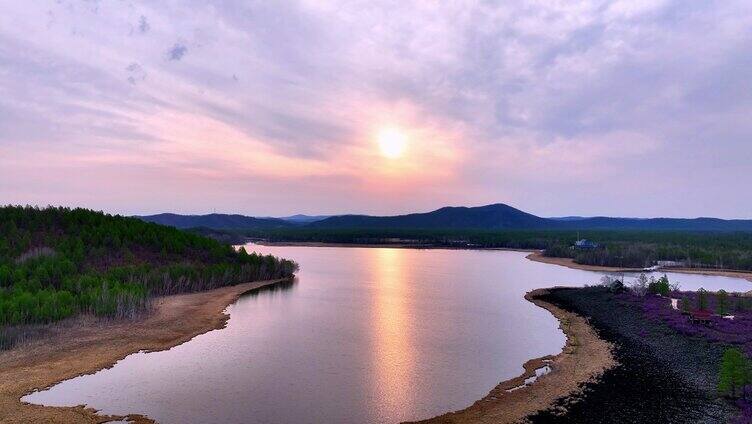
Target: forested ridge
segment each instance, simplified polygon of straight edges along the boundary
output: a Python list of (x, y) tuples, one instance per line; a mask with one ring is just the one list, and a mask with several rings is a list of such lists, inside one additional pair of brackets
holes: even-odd
[(319, 219), (297, 221), (273, 218), (264, 218), (224, 214), (194, 215), (163, 214), (140, 217), (145, 220), (184, 229), (202, 227), (217, 230), (258, 230), (302, 227), (324, 229), (395, 230), (430, 230), (434, 231), (459, 230), (559, 230), (636, 231), (713, 232), (752, 232), (752, 220), (707, 218), (645, 218), (590, 217), (547, 218), (534, 215), (505, 204), (498, 203), (488, 205), (471, 207), (455, 206), (444, 207), (428, 212), (389, 216), (356, 215), (352, 214), (330, 216)]
[[(391, 216), (338, 215), (300, 225), (256, 226), (252, 228), (239, 224), (212, 226), (209, 221), (203, 221), (203, 228), (194, 228), (190, 230), (222, 240), (240, 241), (247, 237), (273, 241), (311, 242), (354, 244), (391, 244), (396, 243), (418, 247), (440, 247), (542, 249), (547, 256), (571, 258), (581, 264), (632, 268), (653, 266), (657, 261), (677, 261), (691, 268), (752, 270), (752, 220), (727, 220), (711, 218), (652, 218), (648, 219), (595, 217), (545, 218), (530, 214), (504, 204), (494, 204), (476, 207), (445, 207), (430, 212)], [(599, 243), (597, 249), (580, 250), (571, 248), (579, 236)]]
[(133, 316), (147, 308), (153, 296), (205, 290), (250, 281), (292, 277), (298, 266), (292, 261), (235, 250), (230, 246), (202, 236), (132, 218), (111, 215), (84, 209), (0, 206), (0, 327), (15, 326), (34, 323), (47, 323), (82, 313), (111, 317)]
[(675, 232), (606, 232), (594, 234), (600, 244), (598, 248), (582, 250), (571, 248), (571, 244), (556, 242), (546, 247), (544, 252), (546, 256), (572, 258), (576, 263), (590, 265), (617, 267), (650, 267), (660, 261), (673, 261), (681, 263), (688, 268), (751, 271), (752, 267), (752, 233), (740, 233), (694, 232), (689, 233)]
[[(242, 236), (277, 242), (317, 242), (351, 244), (381, 244), (398, 243), (422, 247), (499, 248), (532, 249), (544, 250), (546, 256), (572, 258), (578, 263), (582, 264), (621, 267), (650, 267), (657, 261), (679, 261), (692, 268), (752, 270), (752, 232), (676, 231), (596, 230), (450, 230), (400, 229), (359, 229), (287, 228), (289, 229), (249, 230), (222, 233), (225, 237)], [(599, 244), (598, 249), (580, 250), (571, 248), (578, 237), (593, 240)], [(205, 230), (195, 230), (210, 233)]]

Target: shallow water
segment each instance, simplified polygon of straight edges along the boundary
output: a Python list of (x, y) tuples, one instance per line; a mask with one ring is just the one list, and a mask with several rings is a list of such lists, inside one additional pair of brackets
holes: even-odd
[[(243, 297), (228, 308), (230, 319), (226, 329), (212, 331), (167, 351), (131, 354), (112, 368), (64, 382), (48, 390), (27, 396), (24, 401), (58, 406), (85, 404), (111, 414), (142, 413), (163, 423), (381, 423), (426, 418), (470, 405), (501, 381), (522, 374), (522, 364), (530, 358), (559, 353), (566, 339), (551, 314), (524, 300), (522, 295), (533, 288), (597, 283), (601, 274), (528, 261), (525, 253), (504, 251), (422, 250), (380, 248), (274, 247), (250, 245), (246, 248), (297, 260), (302, 265), (297, 283)], [(722, 277), (668, 274), (682, 282), (682, 289), (692, 290), (702, 286), (708, 290), (748, 291), (752, 285), (745, 280)]]

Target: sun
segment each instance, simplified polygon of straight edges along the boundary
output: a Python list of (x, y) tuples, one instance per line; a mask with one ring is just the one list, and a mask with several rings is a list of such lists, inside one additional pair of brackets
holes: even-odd
[(401, 130), (394, 128), (385, 128), (380, 130), (377, 136), (377, 139), (382, 156), (392, 159), (398, 158), (402, 156), (407, 146), (407, 137)]

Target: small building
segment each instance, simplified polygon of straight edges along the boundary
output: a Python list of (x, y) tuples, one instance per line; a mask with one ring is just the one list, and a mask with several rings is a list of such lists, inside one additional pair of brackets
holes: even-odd
[(579, 249), (594, 249), (598, 247), (598, 243), (585, 239), (580, 239), (575, 242), (574, 247), (574, 248)]
[(678, 267), (684, 267), (685, 263), (681, 261), (660, 260), (655, 262), (656, 266), (661, 267), (659, 268)]

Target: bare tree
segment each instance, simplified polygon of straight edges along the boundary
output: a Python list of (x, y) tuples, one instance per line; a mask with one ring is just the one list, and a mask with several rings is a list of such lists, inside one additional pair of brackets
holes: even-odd
[(630, 290), (632, 290), (637, 296), (642, 297), (647, 293), (649, 285), (649, 279), (643, 272), (634, 280), (630, 286)]

